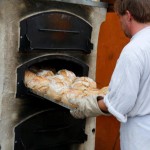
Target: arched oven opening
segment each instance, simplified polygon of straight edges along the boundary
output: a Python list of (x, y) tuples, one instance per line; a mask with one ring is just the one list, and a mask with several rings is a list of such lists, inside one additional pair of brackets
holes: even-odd
[(87, 139), (87, 135), (84, 132), (85, 124), (85, 120), (80, 120), (75, 119), (69, 115), (68, 111), (64, 109), (56, 109), (52, 108), (48, 110), (41, 112), (38, 113), (25, 120), (17, 126), (15, 128), (15, 141), (14, 150), (26, 150), (24, 149), (31, 150), (70, 150), (72, 144), (75, 144), (82, 143)]
[[(41, 69), (46, 68), (51, 68), (56, 72), (62, 69), (66, 69), (71, 71), (75, 73), (75, 75), (80, 77), (81, 76), (88, 76), (88, 74), (89, 68), (87, 64), (78, 58), (72, 57), (73, 56), (61, 55), (45, 55), (47, 56), (42, 56), (31, 60), (23, 64), (17, 68), (17, 89), (16, 96), (17, 98), (21, 97), (25, 97), (31, 94), (29, 90), (25, 87), (24, 82), (25, 71), (28, 70), (33, 69), (31, 68), (37, 67)], [(33, 92), (32, 94), (34, 95)]]

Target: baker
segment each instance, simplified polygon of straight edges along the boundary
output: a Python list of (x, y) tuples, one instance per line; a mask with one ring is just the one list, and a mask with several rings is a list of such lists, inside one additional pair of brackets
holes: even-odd
[(77, 107), (79, 108), (71, 110), (71, 114), (76, 118), (95, 117), (101, 115), (112, 115), (118, 119), (121, 123), (120, 132), (120, 138), (121, 150), (150, 150), (150, 0), (116, 0), (114, 6), (115, 10), (119, 17), (122, 28), (126, 36), (131, 39), (129, 43), (124, 47), (118, 60), (111, 79), (109, 86), (109, 91), (105, 96), (103, 95), (97, 97), (93, 94), (92, 96), (88, 96), (83, 99), (71, 99), (70, 102), (79, 106)]

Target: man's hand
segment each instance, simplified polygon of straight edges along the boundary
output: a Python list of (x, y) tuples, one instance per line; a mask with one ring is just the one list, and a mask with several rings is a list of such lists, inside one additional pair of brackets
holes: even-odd
[(73, 104), (77, 105), (79, 106), (75, 109), (72, 109), (70, 112), (72, 116), (78, 119), (81, 119), (89, 117), (95, 117), (101, 115), (108, 115), (109, 113), (108, 114), (101, 111), (100, 106), (99, 108), (97, 96), (93, 95), (92, 96), (88, 96), (84, 98), (80, 99), (73, 99), (68, 101)]

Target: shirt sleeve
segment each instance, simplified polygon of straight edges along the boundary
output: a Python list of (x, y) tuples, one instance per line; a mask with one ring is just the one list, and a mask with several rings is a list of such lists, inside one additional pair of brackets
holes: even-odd
[(128, 114), (132, 109), (134, 106), (136, 102), (137, 97), (139, 88), (139, 85), (141, 73), (140, 64), (138, 59), (134, 54), (130, 53), (130, 55), (127, 53), (122, 53), (119, 59), (118, 60), (114, 71), (109, 85), (109, 90), (108, 94), (104, 97), (104, 102), (108, 108), (108, 111), (113, 115), (121, 122), (126, 122), (127, 120)]

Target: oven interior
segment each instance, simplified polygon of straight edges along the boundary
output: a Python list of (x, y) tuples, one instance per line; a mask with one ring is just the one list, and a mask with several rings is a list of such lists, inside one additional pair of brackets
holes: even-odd
[(78, 119), (74, 119), (70, 114), (67, 109), (54, 107), (52, 108), (41, 112), (36, 114), (33, 116), (25, 120), (15, 128), (15, 149), (13, 150), (70, 150), (71, 145), (74, 144), (83, 143), (86, 139), (87, 141), (87, 135), (86, 135), (84, 130), (85, 126), (85, 120)]
[[(17, 88), (16, 97), (23, 97), (29, 95), (27, 94), (31, 95), (31, 94), (27, 88), (25, 87), (24, 82), (24, 77), (25, 71), (32, 68), (37, 67), (41, 69), (46, 68), (51, 68), (55, 70), (57, 72), (58, 70), (65, 69), (69, 70), (75, 73), (75, 75), (80, 77), (81, 76), (88, 76), (89, 67), (86, 63), (79, 59), (71, 56), (61, 55), (49, 55), (47, 56), (42, 56), (31, 60), (23, 64), (17, 68)], [(32, 94), (34, 95), (33, 92)]]

